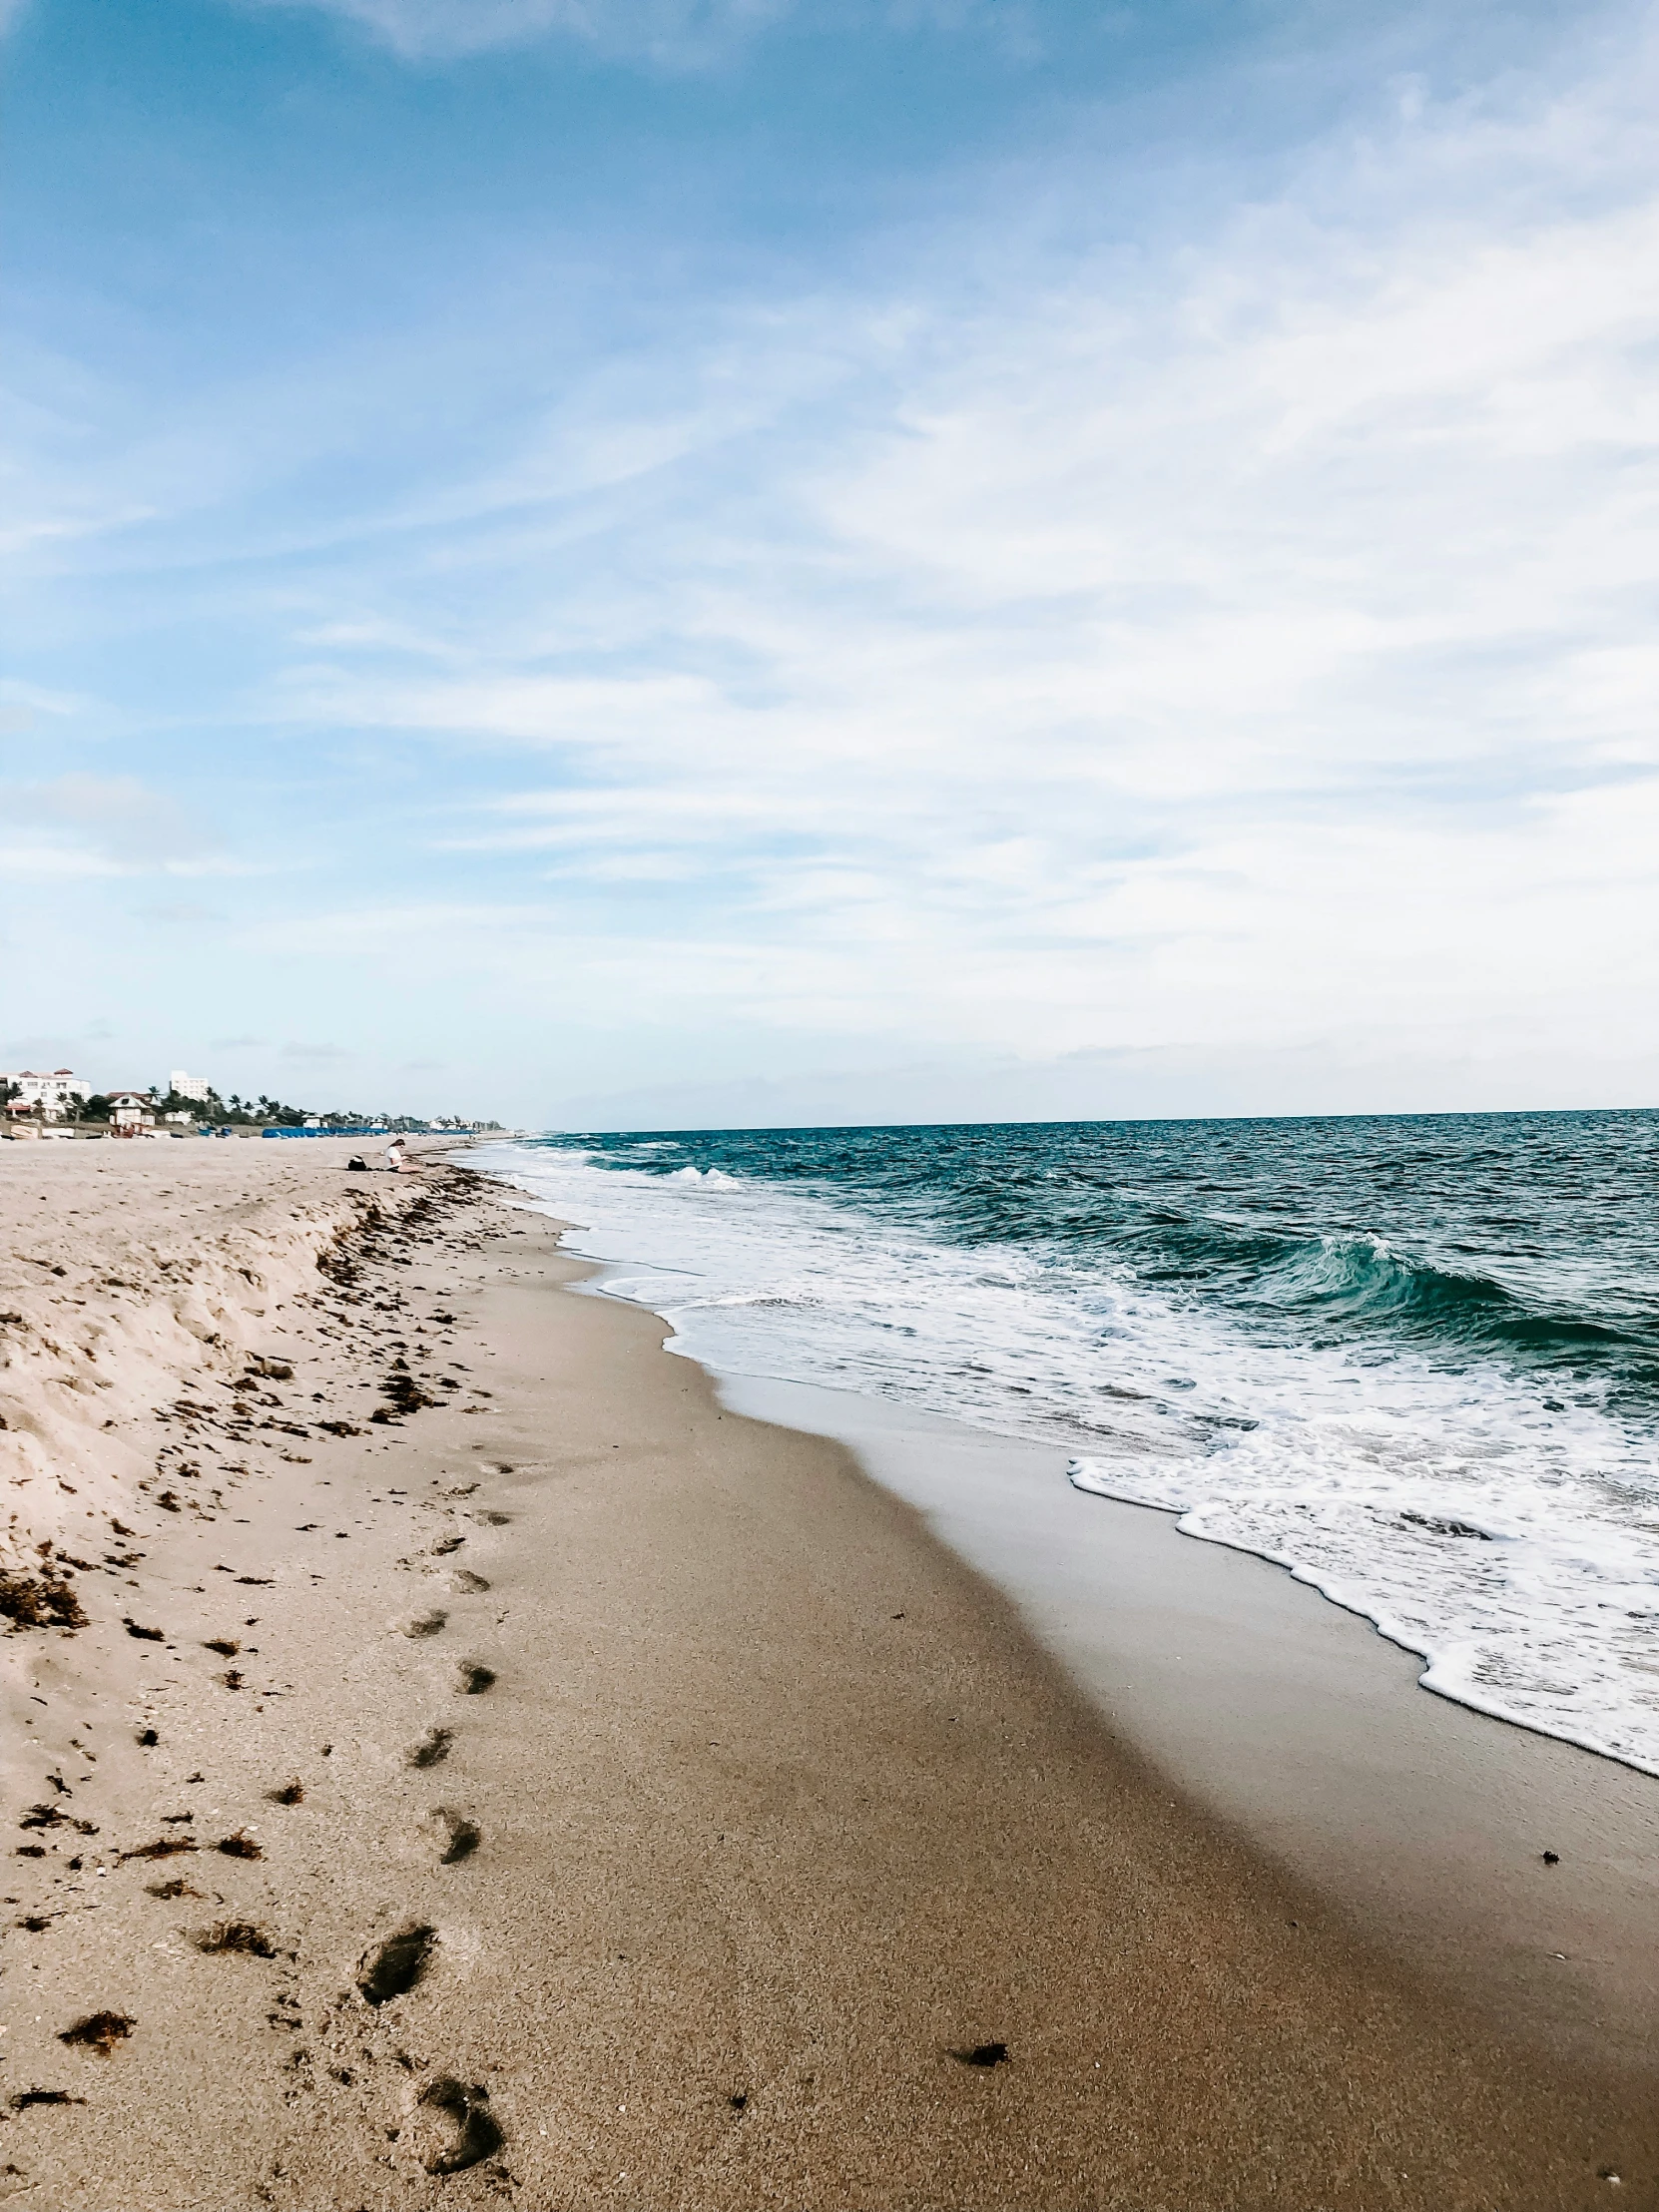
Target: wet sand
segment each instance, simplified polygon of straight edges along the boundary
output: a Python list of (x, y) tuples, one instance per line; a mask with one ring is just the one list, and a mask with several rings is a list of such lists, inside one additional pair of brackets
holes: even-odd
[(1659, 2069), (1659, 1780), (1609, 1760), (1481, 1714), (1417, 1688), (1422, 1662), (1273, 1563), (1181, 1534), (1174, 1514), (1076, 1491), (1066, 1479), (1066, 1451), (987, 1433), (852, 1393), (735, 1377), (719, 1384), (728, 1407), (845, 1441), (876, 1479), (922, 1511), (931, 1530), (1011, 1597), (1031, 1632), (1058, 1658), (1114, 1732), (1138, 1746), (1191, 1797), (1450, 1996), (1494, 2014), (1549, 2055)]
[[(342, 1176), (344, 1148), (317, 1143), (267, 1164), (226, 1147), (109, 1148), (95, 1204), (81, 1147), (0, 1158), (8, 1249), (39, 1256), (76, 1211), (46, 1271), (8, 1259), (0, 1401), (15, 1509), (42, 1527), (86, 1625), (19, 1627), (4, 1639), (9, 1847), (0, 2192), (43, 2208), (209, 2208), (465, 2205), (1133, 2207), (1135, 2212), (1411, 2206), (1434, 2212), (1653, 2202), (1658, 2149), (1651, 2081), (1617, 2055), (1546, 2058), (1337, 1916), (1107, 1727), (1014, 1611), (833, 1441), (736, 1416), (648, 1315), (565, 1293), (581, 1273), (546, 1225), (453, 1171), (432, 1169), (423, 1214), (407, 1188)], [(145, 1348), (134, 1321), (84, 1344), (111, 1296), (172, 1315)], [(181, 1285), (231, 1213), (251, 1282), (225, 1257)], [(369, 1196), (403, 1217), (346, 1227)]]

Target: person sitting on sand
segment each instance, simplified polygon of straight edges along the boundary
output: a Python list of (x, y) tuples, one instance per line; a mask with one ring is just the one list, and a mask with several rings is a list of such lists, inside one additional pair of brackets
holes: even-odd
[(415, 1172), (415, 1163), (408, 1157), (404, 1138), (397, 1135), (385, 1149), (385, 1155), (389, 1170), (394, 1173)]

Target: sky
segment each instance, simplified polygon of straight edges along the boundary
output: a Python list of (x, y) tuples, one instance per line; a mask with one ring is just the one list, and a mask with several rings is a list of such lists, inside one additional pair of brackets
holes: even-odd
[(1, 0), (5, 681), (0, 688), (0, 1066), (73, 1066), (102, 1085), (161, 1082), (179, 1066), (247, 1095), (573, 1128), (1651, 1105), (1659, 1101), (1659, 15), (1643, 7), (1253, 0)]

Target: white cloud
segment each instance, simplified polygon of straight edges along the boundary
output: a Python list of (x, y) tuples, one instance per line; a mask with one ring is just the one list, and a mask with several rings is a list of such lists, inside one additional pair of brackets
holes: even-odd
[(216, 872), (217, 864), (207, 850), (213, 841), (182, 806), (133, 777), (69, 773), (50, 780), (0, 788), (0, 826), (16, 826), (48, 831), (45, 841), (0, 851), (0, 867), (22, 873), (99, 875), (159, 869), (175, 872)]
[[(644, 1018), (690, 1003), (747, 1023), (932, 1038), (1035, 1053), (1397, 1028), (1400, 1036), (1553, 1035), (1611, 1051), (1653, 952), (1659, 652), (1647, 616), (1659, 570), (1659, 411), (1649, 367), (1659, 336), (1659, 165), (1624, 120), (1654, 71), (1642, 48), (1609, 81), (1531, 93), (1498, 113), (1420, 110), (1388, 140), (1318, 148), (1280, 196), (1151, 261), (1045, 259), (976, 299), (811, 301), (803, 325), (837, 319), (850, 396), (837, 419), (781, 420), (746, 460), (741, 492), (683, 512), (673, 496), (630, 532), (631, 570), (598, 561), (514, 623), (478, 616), (452, 665), (313, 668), (296, 697), (319, 719), (546, 752), (558, 781), (455, 821), (447, 843), (507, 860), (542, 854), (563, 887), (723, 878), (723, 901), (655, 931), (644, 908), (605, 934), (551, 906), (541, 922), (560, 959), (503, 913), (505, 954), (540, 976), (581, 963), (566, 1000), (623, 987)], [(630, 630), (653, 640), (652, 668), (595, 674)], [(796, 351), (799, 333), (775, 304), (748, 335)]]

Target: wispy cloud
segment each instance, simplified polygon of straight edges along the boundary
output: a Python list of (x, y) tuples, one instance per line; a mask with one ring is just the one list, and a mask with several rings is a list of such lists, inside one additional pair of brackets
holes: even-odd
[(214, 839), (177, 802), (133, 777), (71, 773), (46, 781), (0, 788), (0, 827), (37, 832), (35, 840), (0, 844), (0, 874), (47, 877), (91, 877), (153, 872), (188, 873), (211, 871), (224, 864), (212, 850)]
[[(561, 887), (720, 878), (665, 939), (623, 931), (641, 961), (712, 1006), (735, 987), (747, 1018), (824, 1021), (860, 1002), (871, 1019), (1040, 1049), (1322, 1023), (1336, 1008), (1451, 1022), (1473, 994), (1497, 1022), (1582, 990), (1586, 949), (1619, 944), (1652, 886), (1644, 841), (1659, 822), (1651, 716), (1659, 656), (1647, 633), (1659, 433), (1646, 364), (1659, 333), (1659, 181), (1638, 117), (1652, 57), (1638, 45), (1612, 76), (1437, 111), (1414, 97), (1361, 138), (1318, 145), (1277, 194), (1156, 258), (1051, 252), (970, 298), (940, 290), (804, 302), (804, 322), (835, 321), (845, 383), (834, 419), (782, 407), (714, 498), (668, 471), (622, 562), (603, 527), (585, 576), (545, 548), (546, 598), (507, 621), (472, 599), (465, 653), (441, 671), (403, 659), (308, 670), (294, 699), (315, 720), (546, 756), (555, 780), (461, 812), (440, 843), (507, 861), (544, 857)], [(790, 313), (775, 304), (746, 341), (797, 349)], [(408, 570), (379, 587), (408, 622), (427, 585)], [(648, 666), (614, 642), (648, 637)]]

